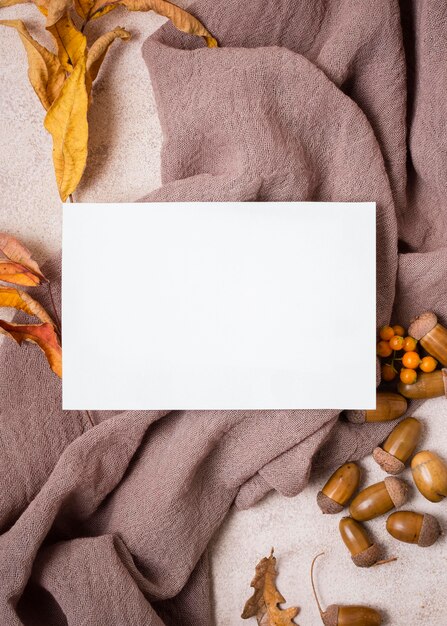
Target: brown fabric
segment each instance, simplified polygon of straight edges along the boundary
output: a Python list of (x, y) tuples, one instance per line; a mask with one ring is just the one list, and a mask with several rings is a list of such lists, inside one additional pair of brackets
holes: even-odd
[[(447, 324), (446, 172), (446, 80), (445, 69), (447, 10), (444, 0), (416, 0), (399, 4), (393, 0), (378, 0), (372, 3), (349, 0), (252, 0), (248, 9), (237, 0), (201, 0), (190, 8), (220, 40), (221, 49), (207, 50), (200, 40), (179, 33), (168, 23), (145, 43), (143, 51), (154, 85), (164, 137), (162, 157), (163, 186), (145, 200), (291, 200), (376, 201), (378, 249), (377, 322), (389, 322), (395, 305), (395, 320), (406, 324), (412, 316), (430, 307)], [(370, 453), (393, 425), (347, 424), (333, 411), (208, 412), (149, 412), (93, 413), (94, 428), (85, 414), (61, 411), (61, 385), (48, 369), (36, 347), (2, 344), (0, 354), (0, 581), (0, 624), (92, 626), (98, 625), (205, 626), (212, 624), (206, 545), (234, 501), (238, 507), (249, 507), (273, 488), (290, 497), (305, 487), (312, 463), (325, 468)], [(45, 268), (58, 286), (58, 260)], [(328, 302), (328, 333), (335, 314)], [(41, 300), (48, 305), (46, 290), (41, 288)], [(404, 24), (405, 55), (400, 18)]]

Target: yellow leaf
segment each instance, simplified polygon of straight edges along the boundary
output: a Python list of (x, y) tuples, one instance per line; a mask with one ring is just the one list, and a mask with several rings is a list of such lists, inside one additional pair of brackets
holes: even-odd
[(115, 39), (120, 38), (125, 41), (128, 41), (131, 37), (130, 33), (121, 27), (118, 27), (113, 30), (101, 36), (94, 42), (89, 51), (87, 57), (87, 70), (90, 74), (91, 80), (94, 81), (98, 73), (102, 63), (109, 48)]
[(0, 232), (0, 260), (5, 259), (9, 262), (22, 268), (22, 271), (31, 274), (33, 277), (33, 284), (39, 284), (41, 280), (46, 280), (39, 267), (36, 261), (33, 260), (31, 253), (19, 240), (9, 234)]
[(92, 10), (92, 15), (95, 15), (97, 11), (103, 11), (105, 7), (120, 4), (132, 11), (153, 11), (171, 20), (175, 27), (184, 32), (189, 34), (203, 37), (208, 47), (218, 47), (218, 42), (196, 17), (167, 0), (105, 0), (98, 0)]
[(19, 264), (8, 261), (0, 261), (0, 281), (23, 286), (28, 286), (32, 287), (37, 285), (40, 283), (40, 279), (31, 272)]
[(94, 0), (74, 0), (75, 9), (78, 15), (85, 21), (89, 20), (90, 12), (94, 4)]
[(71, 9), (73, 2), (72, 0), (51, 0), (48, 4), (47, 15), (46, 28), (48, 29), (59, 21), (64, 15), (68, 14), (68, 11)]
[(0, 0), (0, 8), (3, 8), (13, 6), (17, 4), (21, 4), (30, 2), (32, 0)]
[(58, 51), (58, 57), (63, 68), (70, 74), (78, 62), (85, 57), (86, 53), (87, 42), (86, 38), (76, 27), (68, 14), (64, 14), (54, 25), (47, 26), (47, 30), (52, 34), (56, 42)]
[(23, 311), (29, 315), (37, 317), (41, 322), (50, 324), (54, 327), (54, 322), (42, 306), (27, 293), (17, 289), (0, 287), (0, 307), (8, 307)]
[(20, 345), (25, 341), (32, 342), (38, 345), (44, 353), (53, 372), (60, 377), (62, 377), (62, 350), (56, 333), (52, 325), (47, 323), (32, 325), (8, 323), (0, 319), (0, 333), (14, 340)]
[(44, 123), (45, 127), (53, 138), (53, 160), (57, 183), (61, 198), (64, 202), (69, 195), (73, 193), (81, 178), (86, 165), (88, 138), (88, 123), (87, 119), (88, 101), (88, 95), (86, 85), (86, 63), (84, 57), (77, 64), (71, 75), (66, 80), (59, 96), (47, 113)]
[(281, 609), (278, 605), (286, 601), (276, 588), (276, 579), (277, 575), (276, 566), (276, 559), (273, 555), (273, 548), (270, 556), (262, 559), (256, 567), (256, 573), (251, 585), (255, 590), (251, 598), (247, 601), (242, 614), (242, 619), (247, 619), (251, 617), (256, 617), (260, 626), (294, 626), (293, 618), (299, 613), (299, 609), (295, 607), (285, 609)]
[(14, 28), (17, 30), (24, 46), (28, 57), (28, 76), (31, 84), (45, 109), (48, 110), (60, 92), (65, 78), (65, 74), (58, 58), (35, 40), (31, 36), (21, 20), (1, 20), (0, 24), (6, 26)]

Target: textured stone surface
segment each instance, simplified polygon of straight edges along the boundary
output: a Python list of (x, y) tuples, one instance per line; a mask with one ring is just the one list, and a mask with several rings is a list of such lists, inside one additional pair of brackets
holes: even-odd
[[(251, 593), (250, 584), (256, 562), (275, 546), (279, 571), (278, 584), (289, 605), (302, 606), (296, 623), (313, 626), (321, 623), (311, 593), (309, 573), (312, 556), (324, 550), (314, 569), (322, 603), (367, 603), (385, 611), (389, 624), (437, 626), (443, 622), (447, 607), (446, 594), (432, 593), (439, 581), (444, 580), (447, 545), (445, 534), (432, 549), (422, 550), (393, 540), (385, 531), (385, 517), (366, 524), (376, 540), (385, 546), (384, 554), (399, 556), (398, 562), (367, 570), (356, 569), (338, 535), (339, 516), (323, 516), (315, 503), (316, 494), (329, 476), (315, 477), (309, 487), (296, 498), (288, 499), (273, 494), (252, 510), (232, 512), (212, 545), (213, 581), (217, 626), (250, 624), (239, 617), (245, 601)], [(115, 43), (95, 86), (95, 101), (91, 111), (91, 136), (89, 169), (75, 197), (80, 201), (133, 201), (160, 185), (159, 166), (161, 134), (148, 74), (140, 53), (141, 42), (164, 20), (152, 14), (128, 14), (118, 9), (96, 23), (90, 32), (103, 32), (119, 24), (134, 32), (134, 39), (127, 44)], [(2, 28), (0, 40), (0, 108), (1, 114), (0, 153), (0, 230), (6, 230), (19, 236), (36, 251), (40, 262), (60, 247), (60, 206), (51, 166), (51, 141), (42, 126), (43, 111), (26, 78), (26, 56), (16, 32)], [(443, 397), (425, 403), (414, 415), (423, 421), (425, 432), (421, 442), (422, 448), (430, 448), (445, 456), (447, 449), (447, 403)], [(31, 33), (36, 36), (42, 22), (34, 6), (22, 5), (2, 10), (2, 19), (19, 17), (31, 24)], [(445, 533), (447, 516), (439, 506), (428, 502), (414, 489), (406, 508), (438, 515)], [(383, 480), (385, 475), (371, 458), (362, 464), (365, 469), (363, 485)], [(412, 480), (407, 468), (401, 477)]]

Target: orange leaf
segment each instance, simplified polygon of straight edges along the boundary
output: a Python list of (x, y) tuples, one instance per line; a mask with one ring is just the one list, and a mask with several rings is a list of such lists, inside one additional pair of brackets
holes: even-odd
[(14, 340), (20, 345), (25, 341), (35, 343), (44, 353), (52, 370), (57, 376), (62, 377), (62, 350), (55, 331), (52, 325), (48, 323), (34, 325), (18, 324), (8, 323), (0, 319), (0, 334), (7, 336)]
[[(37, 263), (32, 259), (31, 252), (20, 242), (15, 238), (5, 233), (0, 233), (0, 280), (17, 284), (29, 286), (40, 284), (41, 280), (46, 280), (41, 271)], [(17, 280), (12, 280), (15, 275), (19, 276)], [(4, 277), (1, 275), (9, 276), (9, 278)]]
[(0, 307), (9, 307), (21, 310), (29, 315), (37, 317), (41, 322), (48, 323), (54, 327), (54, 323), (43, 307), (26, 292), (12, 288), (0, 287)]
[(251, 617), (256, 617), (259, 626), (294, 626), (293, 618), (299, 613), (299, 609), (295, 607), (285, 609), (281, 609), (278, 605), (286, 601), (276, 588), (276, 579), (277, 575), (276, 566), (276, 559), (273, 555), (273, 547), (270, 556), (262, 559), (256, 567), (256, 573), (251, 585), (255, 590), (251, 598), (247, 601), (242, 614), (242, 619), (247, 619)]

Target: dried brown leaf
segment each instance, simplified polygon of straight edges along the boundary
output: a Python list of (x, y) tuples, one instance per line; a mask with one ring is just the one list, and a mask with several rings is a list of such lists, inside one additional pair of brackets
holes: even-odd
[(31, 252), (18, 240), (9, 234), (0, 232), (0, 262), (6, 275), (12, 279), (14, 272), (17, 272), (17, 280), (10, 280), (2, 277), (2, 270), (0, 270), (0, 280), (22, 285), (31, 286), (38, 284), (43, 280), (46, 280), (37, 263), (32, 258)]
[(65, 74), (58, 57), (38, 43), (29, 33), (24, 24), (21, 20), (1, 20), (0, 25), (15, 28), (19, 34), (26, 51), (28, 58), (28, 74), (30, 82), (45, 109), (48, 110), (60, 92), (65, 78)]
[(89, 51), (87, 57), (87, 70), (90, 74), (91, 80), (94, 81), (110, 46), (117, 38), (121, 38), (124, 41), (128, 41), (131, 37), (131, 33), (120, 27), (118, 27), (113, 30), (101, 36), (94, 42)]
[(276, 559), (273, 555), (273, 548), (269, 557), (262, 558), (256, 567), (256, 572), (251, 584), (255, 591), (246, 603), (241, 618), (245, 619), (256, 617), (259, 626), (295, 626), (294, 618), (299, 613), (299, 609), (295, 607), (285, 609), (281, 609), (278, 605), (286, 601), (276, 588), (276, 579), (277, 575), (276, 566)]
[(188, 12), (167, 0), (97, 0), (92, 10), (92, 15), (95, 16), (98, 11), (104, 11), (105, 7), (114, 6), (120, 4), (132, 11), (153, 11), (171, 20), (175, 27), (184, 32), (193, 35), (203, 37), (208, 47), (218, 47), (217, 41), (198, 19)]
[(27, 293), (21, 290), (12, 288), (0, 287), (0, 307), (7, 307), (21, 310), (29, 315), (37, 317), (42, 322), (51, 324), (54, 328), (55, 324), (51, 318), (42, 306)]
[(43, 351), (53, 372), (60, 377), (62, 377), (62, 350), (57, 335), (53, 326), (49, 323), (31, 325), (10, 323), (0, 320), (0, 333), (14, 340), (20, 345), (24, 342), (33, 342)]

